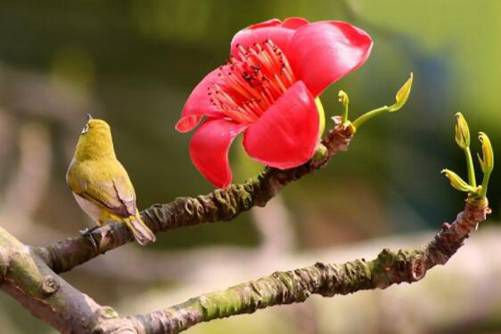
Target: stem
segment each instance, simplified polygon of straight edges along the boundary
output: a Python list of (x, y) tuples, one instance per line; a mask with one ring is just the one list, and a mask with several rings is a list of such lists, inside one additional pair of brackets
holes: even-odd
[(382, 113), (389, 111), (389, 107), (388, 106), (384, 106), (370, 111), (364, 114), (359, 117), (352, 123), (355, 128), (357, 129), (364, 123), (374, 117), (377, 116)]
[(348, 121), (349, 111), (349, 106), (347, 102), (346, 104), (345, 102), (344, 107), (342, 118), (342, 124), (344, 124)]
[(483, 198), (485, 198), (487, 193), (487, 190), (491, 173), (492, 172), (486, 172), (483, 177), (481, 190), (480, 192), (480, 196)]
[(476, 181), (474, 166), (470, 148), (468, 145), (464, 150), (465, 152), (467, 167), (468, 176), (468, 180), (470, 185), (475, 188), (477, 186)]

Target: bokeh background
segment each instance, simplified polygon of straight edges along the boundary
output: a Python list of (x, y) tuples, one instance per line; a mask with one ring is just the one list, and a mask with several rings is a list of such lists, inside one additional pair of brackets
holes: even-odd
[[(374, 51), (365, 66), (329, 88), (322, 98), (329, 117), (342, 111), (336, 99), (339, 88), (350, 93), (352, 116), (393, 101), (394, 94), (412, 71), (416, 77), (411, 98), (402, 112), (385, 115), (363, 126), (347, 152), (337, 155), (326, 168), (289, 186), (264, 209), (256, 209), (231, 222), (198, 226), (161, 234), (156, 245), (142, 249), (130, 243), (63, 276), (100, 303), (114, 306), (124, 314), (142, 313), (180, 302), (189, 297), (283, 269), (290, 269), (322, 260), (337, 262), (358, 257), (370, 258), (384, 247), (416, 247), (427, 241), (443, 221), (452, 220), (463, 205), (463, 195), (452, 190), (440, 172), (444, 166), (465, 174), (463, 155), (453, 142), (453, 115), (460, 110), (469, 121), (474, 136), (479, 129), (490, 134), (497, 156), (501, 156), (501, 113), (499, 88), (501, 84), (501, 0), (429, 0), (411, 1), (389, 0), (270, 0), (236, 1), (224, 0), (34, 1), (0, 1), (0, 224), (26, 243), (41, 245), (75, 234), (90, 221), (76, 205), (65, 183), (65, 172), (87, 112), (111, 122), (117, 152), (135, 183), (141, 207), (183, 196), (209, 192), (211, 187), (192, 166), (187, 151), (189, 136), (176, 133), (173, 126), (192, 87), (210, 70), (227, 60), (230, 37), (242, 27), (274, 17), (302, 16), (311, 20), (332, 19), (346, 20), (367, 30), (375, 39)], [(501, 278), (499, 210), (501, 174), (495, 171), (488, 194), (494, 214), (445, 267), (435, 269), (421, 283), (331, 299), (313, 298), (305, 304), (280, 307), (197, 326), (188, 333), (499, 333), (501, 329)], [(0, 327), (3, 334), (54, 332), (3, 294), (0, 298)], [(237, 182), (252, 176), (259, 170), (235, 144), (231, 157)]]

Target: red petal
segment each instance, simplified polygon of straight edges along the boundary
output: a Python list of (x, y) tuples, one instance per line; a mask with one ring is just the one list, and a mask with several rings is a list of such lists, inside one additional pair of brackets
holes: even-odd
[(272, 19), (254, 24), (250, 25), (248, 28), (254, 29), (258, 28), (275, 26), (279, 26), (281, 25), (281, 21), (279, 19), (275, 18)]
[(175, 126), (175, 129), (179, 132), (183, 133), (191, 131), (192, 129), (198, 125), (203, 117), (204, 116), (196, 115), (190, 115), (186, 116), (181, 116), (181, 117), (178, 121)]
[(301, 26), (290, 41), (287, 56), (297, 78), (303, 81), (314, 96), (318, 96), (328, 86), (362, 65), (368, 59), (373, 43), (371, 37), (364, 31), (348, 23), (339, 21), (322, 21)]
[(228, 152), (231, 144), (235, 137), (245, 129), (245, 125), (238, 124), (222, 119), (213, 119), (205, 122), (196, 130), (192, 137), (189, 148), (191, 159), (195, 166), (205, 178), (217, 187), (226, 187), (231, 183), (232, 177), (232, 173), (229, 165), (228, 156)]
[(208, 94), (208, 88), (217, 83), (222, 86), (224, 81), (220, 78), (219, 74), (222, 69), (219, 68), (212, 71), (204, 77), (200, 83), (195, 87), (185, 103), (179, 120), (176, 125), (176, 130), (183, 133), (191, 130), (196, 127), (204, 116), (221, 117), (217, 109), (210, 101), (210, 97)]
[(296, 29), (303, 25), (310, 23), (305, 19), (300, 17), (290, 17), (285, 19), (282, 25), (287, 28)]
[(254, 123), (249, 126), (244, 135), (243, 145), (250, 156), (266, 165), (282, 169), (292, 168), (302, 164), (309, 160), (312, 156), (319, 140), (319, 118), (313, 97), (301, 80), (293, 85)]
[(245, 47), (249, 47), (256, 43), (261, 43), (269, 39), (281, 49), (286, 50), (289, 42), (297, 28), (307, 23), (306, 19), (293, 17), (294, 18), (288, 18), (283, 22), (277, 19), (273, 19), (260, 23), (252, 25), (238, 32), (233, 38), (231, 44), (231, 52), (234, 56), (238, 54), (238, 45), (241, 45)]

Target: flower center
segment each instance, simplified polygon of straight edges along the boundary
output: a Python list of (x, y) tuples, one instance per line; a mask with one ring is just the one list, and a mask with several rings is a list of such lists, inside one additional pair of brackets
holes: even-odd
[(246, 48), (241, 45), (237, 45), (238, 55), (232, 56), (227, 64), (219, 68), (221, 80), (221, 84), (215, 84), (207, 89), (211, 98), (211, 102), (227, 117), (238, 123), (250, 123), (258, 119), (296, 80), (285, 54), (270, 39), (262, 43), (258, 43)]

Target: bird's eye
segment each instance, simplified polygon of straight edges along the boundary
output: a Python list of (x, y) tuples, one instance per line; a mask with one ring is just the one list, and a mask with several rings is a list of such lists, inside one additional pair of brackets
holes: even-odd
[(87, 133), (89, 129), (89, 125), (87, 123), (83, 128), (81, 134), (83, 134)]

